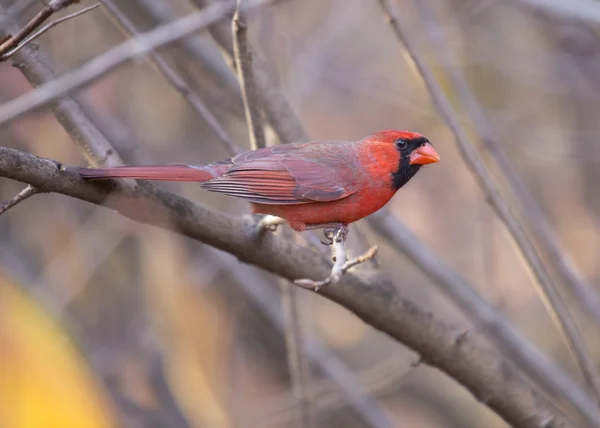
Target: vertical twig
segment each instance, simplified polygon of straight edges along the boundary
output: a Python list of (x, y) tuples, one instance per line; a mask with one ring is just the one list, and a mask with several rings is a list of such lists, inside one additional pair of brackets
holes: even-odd
[(408, 35), (408, 31), (393, 12), (389, 0), (378, 0), (384, 14), (399, 41), (403, 44), (417, 68), (440, 114), (444, 119), (453, 133), (459, 149), (467, 165), (471, 170), (485, 194), (490, 204), (507, 227), (532, 271), (540, 287), (542, 299), (549, 301), (547, 308), (555, 321), (560, 321), (557, 325), (568, 341), (588, 382), (592, 387), (598, 401), (600, 397), (600, 378), (590, 357), (583, 338), (535, 248), (531, 242), (492, 178), (487, 170), (486, 166), (469, 140), (443, 91), (436, 81), (435, 77), (418, 50), (413, 44)]
[[(284, 317), (286, 321), (285, 338), (287, 352), (288, 366), (290, 373), (293, 392), (299, 403), (299, 408), (295, 415), (295, 427), (300, 428), (308, 428), (312, 427), (310, 412), (310, 404), (306, 386), (308, 375), (308, 364), (303, 347), (303, 334), (301, 322), (301, 312), (296, 287), (284, 280), (280, 280)], [(237, 7), (232, 19), (232, 43), (233, 63), (236, 69), (239, 82), (241, 89), (250, 140), (252, 149), (262, 148), (266, 146), (263, 123), (261, 118), (260, 99), (259, 94), (256, 89), (252, 64), (252, 52), (247, 39), (248, 26), (244, 15), (240, 10), (243, 0), (238, 0)], [(286, 231), (281, 231), (286, 238), (293, 239)]]
[(261, 110), (260, 99), (257, 95), (252, 62), (252, 52), (248, 43), (248, 31), (247, 20), (245, 14), (239, 10), (243, 0), (238, 0), (237, 8), (232, 19), (233, 49), (233, 56), (239, 82), (241, 88), (245, 114), (248, 128), (251, 148), (254, 149), (266, 147), (264, 128), (261, 118)]

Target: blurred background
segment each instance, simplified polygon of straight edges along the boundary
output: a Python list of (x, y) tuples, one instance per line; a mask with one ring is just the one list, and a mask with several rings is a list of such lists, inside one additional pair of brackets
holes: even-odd
[[(298, 408), (288, 370), (281, 283), (274, 277), (221, 252), (175, 234), (134, 223), (106, 209), (55, 194), (34, 196), (0, 217), (0, 427), (280, 427), (292, 425)], [(312, 139), (358, 139), (382, 129), (409, 129), (421, 132), (430, 139), (443, 160), (422, 172), (390, 202), (390, 212), (409, 226), (440, 257), (470, 281), (482, 295), (509, 317), (523, 334), (580, 382), (582, 377), (535, 290), (531, 276), (502, 224), (497, 220), (459, 154), (451, 134), (438, 115), (409, 57), (386, 23), (376, 1), (369, 0), (292, 0), (254, 12), (248, 21), (252, 46)], [(527, 2), (483, 0), (427, 0), (444, 45), (435, 47), (415, 1), (397, 0), (395, 6), (467, 129), (476, 136), (437, 56), (440, 48), (449, 52), (475, 94), (498, 139), (539, 202), (582, 278), (598, 290), (600, 243), (600, 121), (600, 35), (594, 27), (529, 7)], [(332, 372), (355, 385), (389, 423), (402, 428), (503, 427), (507, 425), (444, 373), (416, 363), (418, 355), (360, 321), (348, 311), (311, 292), (299, 291), (300, 322), (310, 365), (306, 381), (314, 427), (376, 427), (353, 406)], [(77, 101), (128, 163), (207, 163), (231, 155), (203, 119), (148, 61), (134, 60), (77, 94)], [(166, 60), (181, 74), (240, 146), (249, 147), (240, 96), (228, 89), (235, 80), (210, 35), (203, 33), (160, 50)], [(58, 75), (74, 69), (129, 37), (103, 7), (62, 23), (39, 38), (40, 52), (47, 55)], [(470, 325), (430, 281), (362, 221), (351, 228), (351, 236), (380, 246), (377, 261), (407, 297), (445, 321), (465, 329)], [(75, 166), (87, 162), (49, 109), (24, 117), (0, 129), (2, 144)], [(190, 0), (133, 0), (115, 3), (141, 32), (193, 11)], [(161, 187), (234, 215), (249, 213), (246, 203), (206, 192), (193, 184), (159, 183)], [(3, 103), (33, 89), (19, 70), (4, 62), (0, 66), (0, 99)], [(600, 338), (592, 320), (567, 299), (596, 361), (600, 352)], [(24, 185), (4, 179), (0, 181), (0, 200), (10, 199)], [(17, 17), (24, 24), (44, 6), (34, 0)], [(86, 0), (57, 16), (92, 4)]]

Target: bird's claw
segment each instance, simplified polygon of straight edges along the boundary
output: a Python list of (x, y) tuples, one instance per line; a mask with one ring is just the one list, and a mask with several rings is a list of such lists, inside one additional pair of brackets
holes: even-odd
[(257, 222), (254, 216), (253, 217), (254, 223), (251, 234), (252, 239), (257, 240), (261, 239), (267, 231), (274, 232), (277, 230), (278, 226), (286, 222), (281, 218), (270, 215), (262, 215)]

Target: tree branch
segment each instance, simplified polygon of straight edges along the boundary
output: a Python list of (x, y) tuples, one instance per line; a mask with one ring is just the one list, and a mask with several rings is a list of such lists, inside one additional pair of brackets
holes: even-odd
[[(390, 283), (378, 277), (347, 273), (339, 283), (322, 289), (319, 293), (342, 305), (368, 323), (381, 330), (418, 352), (425, 362), (447, 373), (470, 390), (474, 395), (515, 427), (568, 427), (567, 423), (554, 414), (556, 410), (550, 402), (530, 387), (513, 368), (487, 346), (484, 339), (476, 334), (465, 336), (397, 294)], [(269, 234), (265, 235), (260, 245), (248, 237), (252, 224), (243, 220), (231, 218), (183, 198), (155, 188), (143, 188), (129, 184), (125, 181), (94, 183), (83, 181), (74, 169), (49, 160), (7, 148), (0, 148), (0, 175), (33, 185), (43, 192), (59, 193), (100, 205), (104, 205), (133, 220), (169, 229), (233, 254), (241, 261), (253, 264), (290, 280), (311, 275), (326, 275), (332, 267), (320, 254)], [(518, 364), (528, 371), (542, 374), (553, 388), (576, 406), (584, 408), (596, 427), (600, 416), (580, 389), (563, 372), (520, 336), (508, 322), (484, 301), (476, 299), (460, 303), (463, 309), (469, 304), (467, 314), (497, 342), (499, 337), (511, 351), (510, 355), (515, 355), (522, 359)], [(439, 262), (421, 246), (417, 245), (417, 249), (433, 258), (437, 280), (454, 285), (458, 284), (474, 293), (462, 279)]]

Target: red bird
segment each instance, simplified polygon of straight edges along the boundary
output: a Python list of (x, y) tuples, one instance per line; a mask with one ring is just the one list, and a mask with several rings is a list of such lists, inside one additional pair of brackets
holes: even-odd
[(251, 203), (253, 214), (269, 214), (286, 220), (295, 231), (319, 228), (342, 228), (373, 213), (383, 207), (403, 185), (407, 183), (423, 165), (439, 162), (439, 156), (427, 138), (418, 133), (405, 131), (383, 131), (358, 141), (339, 141), (298, 143), (274, 146), (246, 152), (229, 159), (202, 166), (185, 165), (128, 166), (94, 169), (82, 168), (78, 171), (83, 178), (95, 180), (117, 178), (176, 181), (197, 181), (207, 190), (245, 199)]

